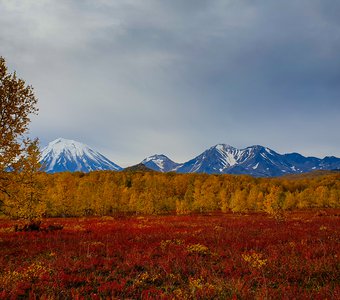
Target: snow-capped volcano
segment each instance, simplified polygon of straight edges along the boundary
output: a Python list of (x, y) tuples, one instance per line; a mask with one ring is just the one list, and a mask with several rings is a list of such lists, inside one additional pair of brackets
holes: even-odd
[(140, 163), (144, 164), (147, 167), (153, 170), (161, 172), (168, 172), (177, 170), (180, 165), (181, 167), (181, 164), (176, 163), (163, 154), (162, 155), (158, 155), (156, 154), (145, 159)]
[(46, 172), (51, 173), (69, 171), (73, 172), (75, 171), (88, 172), (98, 170), (119, 170), (123, 169), (111, 161), (98, 152), (93, 150), (86, 145), (76, 141), (62, 138), (59, 138), (49, 143), (45, 148), (42, 149), (40, 162)]

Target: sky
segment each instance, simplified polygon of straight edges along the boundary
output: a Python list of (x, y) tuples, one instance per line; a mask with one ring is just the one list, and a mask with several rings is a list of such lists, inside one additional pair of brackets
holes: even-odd
[(10, 72), (16, 71), (17, 75), (33, 86), (38, 99), (39, 115), (31, 118), (30, 135), (39, 138), (42, 146), (59, 137), (80, 141), (99, 151), (115, 163), (123, 167), (138, 163), (148, 156), (163, 153), (176, 162), (186, 162), (217, 143), (225, 143), (240, 148), (260, 144), (281, 153), (298, 152), (306, 156), (324, 157), (332, 155), (340, 157), (340, 0), (280, 0), (276, 1), (258, 0), (81, 0), (0, 0), (0, 56), (4, 57)]

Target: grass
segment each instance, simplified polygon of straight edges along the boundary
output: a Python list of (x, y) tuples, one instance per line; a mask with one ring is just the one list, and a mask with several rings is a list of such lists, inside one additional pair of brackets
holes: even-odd
[(318, 214), (312, 211), (295, 212), (288, 214), (285, 220), (279, 222), (263, 214), (240, 215), (216, 213), (207, 215), (169, 216), (150, 216), (119, 218), (108, 217), (94, 218), (44, 219), (46, 225), (60, 224), (64, 226), (63, 230), (52, 232), (14, 232), (14, 221), (0, 220), (0, 299), (30, 298), (35, 299), (253, 299), (340, 299), (340, 210), (326, 210), (326, 213)]

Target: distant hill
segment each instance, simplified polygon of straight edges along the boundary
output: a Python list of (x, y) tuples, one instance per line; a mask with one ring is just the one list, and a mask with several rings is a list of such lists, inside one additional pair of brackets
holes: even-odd
[(126, 172), (155, 172), (155, 170), (153, 170), (150, 168), (149, 168), (143, 164), (141, 163), (139, 163), (139, 164), (125, 168), (121, 171)]
[(282, 177), (288, 179), (293, 179), (293, 180), (297, 179), (301, 179), (305, 178), (307, 179), (316, 178), (324, 176), (326, 176), (334, 174), (338, 174), (340, 171), (340, 170), (315, 170), (317, 171), (313, 171), (305, 173), (293, 174), (289, 174)]

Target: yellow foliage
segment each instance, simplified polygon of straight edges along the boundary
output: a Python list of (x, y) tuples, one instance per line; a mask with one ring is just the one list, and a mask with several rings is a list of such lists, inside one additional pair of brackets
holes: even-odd
[(196, 293), (203, 290), (206, 292), (210, 292), (214, 291), (215, 287), (211, 284), (206, 282), (202, 277), (196, 278), (190, 277), (189, 280), (189, 286), (192, 294), (195, 295), (195, 293)]
[(165, 240), (161, 241), (160, 246), (160, 247), (163, 251), (170, 245), (181, 245), (185, 242), (183, 240), (179, 239), (173, 239), (171, 240)]
[(32, 281), (30, 282), (35, 281), (40, 279), (44, 276), (50, 274), (52, 274), (52, 270), (47, 267), (40, 262), (35, 262), (30, 265), (22, 270), (18, 271), (14, 270), (15, 271), (8, 271), (1, 274), (0, 275), (0, 286), (11, 286), (16, 283), (25, 280)]
[(200, 244), (190, 244), (192, 245), (188, 245), (187, 248), (186, 248), (189, 253), (204, 255), (206, 255), (210, 254), (210, 251), (208, 247), (204, 245)]
[(267, 259), (264, 259), (262, 254), (261, 253), (257, 253), (254, 251), (247, 253), (243, 253), (242, 256), (243, 260), (247, 262), (252, 267), (258, 269), (260, 269), (266, 265), (267, 261)]
[[(16, 199), (12, 207), (13, 214), (17, 217), (30, 219), (34, 217), (43, 215), (55, 217), (62, 216), (87, 216), (91, 215), (108, 216), (122, 213), (143, 215), (173, 212), (180, 214), (189, 214), (193, 212), (199, 212), (206, 213), (214, 210), (239, 212), (258, 211), (264, 211), (276, 218), (282, 219), (286, 210), (314, 207), (320, 208), (327, 207), (340, 207), (339, 193), (340, 185), (340, 174), (336, 173), (317, 177), (287, 180), (278, 178), (272, 179), (267, 178), (257, 179), (247, 176), (217, 175), (185, 174), (170, 174), (157, 173), (143, 174), (103, 171), (86, 174), (81, 173), (39, 174), (36, 178), (34, 197), (30, 192), (30, 188), (21, 189), (16, 193), (24, 196)], [(148, 225), (143, 223), (140, 227), (144, 227)]]

